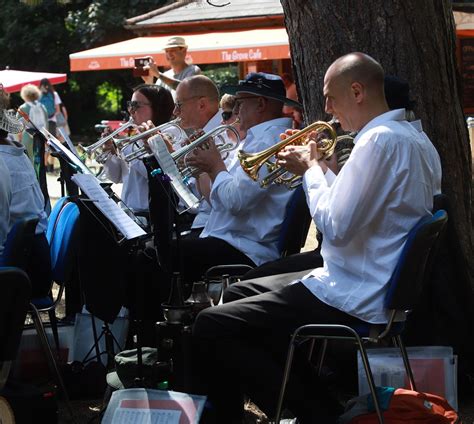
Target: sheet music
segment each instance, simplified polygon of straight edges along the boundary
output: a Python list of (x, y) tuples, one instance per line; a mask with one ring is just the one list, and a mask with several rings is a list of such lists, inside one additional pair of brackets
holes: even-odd
[(91, 200), (95, 201), (95, 204), (108, 220), (129, 240), (146, 234), (146, 232), (131, 219), (107, 194), (100, 184), (97, 178), (90, 174), (74, 174), (71, 178)]
[(190, 190), (185, 184), (177, 166), (174, 160), (169, 152), (165, 143), (160, 135), (155, 136), (150, 138), (148, 142), (150, 147), (163, 171), (171, 180), (170, 182), (175, 192), (183, 202), (187, 209), (199, 206), (199, 200)]
[(46, 137), (48, 145), (52, 146), (53, 149), (57, 151), (66, 156), (68, 160), (76, 169), (78, 171), (84, 174), (93, 174), (85, 164), (74, 154), (68, 149), (56, 138), (48, 131), (43, 128), (39, 131)]
[(58, 127), (58, 131), (59, 131), (66, 142), (67, 145), (69, 149), (76, 157), (80, 158), (80, 157), (72, 141), (63, 128)]

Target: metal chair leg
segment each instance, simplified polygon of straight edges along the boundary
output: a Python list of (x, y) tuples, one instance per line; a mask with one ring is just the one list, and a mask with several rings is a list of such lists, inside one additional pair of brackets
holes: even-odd
[(275, 423), (279, 423), (281, 415), (285, 393), (291, 369), (296, 341), (296, 332), (292, 337), (289, 345), (282, 382), (276, 411), (275, 416)]
[(400, 335), (397, 335), (395, 338), (398, 346), (400, 350), (401, 354), (404, 364), (408, 379), (410, 384), (411, 390), (416, 391), (417, 391), (414, 377), (406, 349)]
[(32, 316), (36, 331), (39, 337), (45, 353), (47, 358), (50, 369), (56, 378), (58, 386), (61, 391), (63, 396), (69, 413), (71, 418), (72, 422), (75, 423), (75, 419), (74, 415), (67, 391), (58, 366), (46, 334), (45, 329), (41, 320), (39, 313), (34, 305), (30, 305), (30, 312)]
[(354, 331), (354, 337), (359, 345), (359, 349), (367, 378), (370, 390), (372, 394), (376, 411), (380, 424), (384, 424), (383, 414), (381, 410), (377, 395), (376, 388), (372, 373), (365, 348), (362, 341), (358, 335)]
[(318, 357), (318, 366), (317, 371), (319, 377), (321, 375), (323, 363), (324, 361), (327, 348), (328, 340), (323, 338), (322, 343)]

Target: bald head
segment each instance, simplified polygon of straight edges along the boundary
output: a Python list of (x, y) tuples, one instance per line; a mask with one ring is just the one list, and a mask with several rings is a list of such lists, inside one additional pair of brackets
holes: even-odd
[(382, 66), (370, 56), (366, 54), (358, 52), (345, 55), (339, 58), (328, 68), (327, 75), (331, 73), (333, 78), (337, 78), (341, 84), (350, 84), (354, 82), (358, 82), (363, 85), (372, 92), (383, 94), (384, 74)]
[(339, 119), (345, 131), (358, 131), (368, 122), (376, 116), (388, 111), (384, 91), (384, 72), (382, 66), (371, 57), (364, 53), (356, 52), (341, 56), (327, 70), (324, 81), (324, 94), (326, 98), (326, 111)]
[(174, 114), (180, 118), (183, 128), (198, 129), (202, 129), (218, 111), (219, 105), (219, 90), (213, 81), (204, 75), (198, 75), (189, 77), (180, 82), (177, 88), (176, 93)]
[(194, 96), (201, 96), (206, 97), (212, 100), (218, 101), (219, 97), (219, 91), (215, 83), (209, 78), (203, 75), (196, 75), (185, 79), (180, 83), (186, 85), (187, 90)]

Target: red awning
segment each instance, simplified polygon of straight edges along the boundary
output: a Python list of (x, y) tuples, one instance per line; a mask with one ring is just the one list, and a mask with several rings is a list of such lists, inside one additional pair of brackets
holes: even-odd
[[(203, 64), (237, 62), (290, 58), (288, 37), (285, 28), (274, 28), (242, 31), (224, 32), (216, 32), (204, 34), (182, 34), (188, 45), (187, 63)], [(128, 69), (134, 67), (134, 57), (152, 56), (159, 66), (167, 66), (163, 48), (171, 35), (165, 36), (141, 37), (81, 52), (70, 54), (70, 63), (71, 71), (103, 70), (112, 69)]]
[(14, 70), (7, 69), (0, 71), (0, 83), (3, 84), (5, 91), (11, 93), (20, 91), (24, 85), (31, 84), (39, 85), (41, 79), (46, 78), (53, 84), (57, 84), (66, 82), (67, 78), (66, 74), (40, 72), (33, 72)]

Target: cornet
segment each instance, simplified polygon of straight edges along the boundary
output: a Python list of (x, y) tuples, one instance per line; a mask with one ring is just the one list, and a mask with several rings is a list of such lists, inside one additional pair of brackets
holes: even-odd
[[(105, 163), (111, 154), (114, 154), (109, 150), (104, 150), (105, 145), (110, 139), (114, 144), (115, 148), (119, 148), (119, 144), (121, 144), (121, 139), (114, 139), (114, 137), (123, 131), (127, 129), (133, 127), (137, 127), (131, 116), (129, 120), (124, 124), (108, 135), (101, 138), (91, 145), (86, 147), (79, 145), (80, 148), (90, 157), (94, 154), (96, 161), (101, 164)], [(121, 149), (125, 146), (120, 146)]]
[[(188, 178), (192, 176), (196, 176), (201, 172), (196, 168), (194, 168), (187, 165), (187, 158), (196, 148), (200, 148), (212, 141), (215, 143), (217, 149), (221, 155), (222, 159), (225, 160), (228, 156), (230, 151), (235, 150), (238, 146), (240, 142), (240, 136), (237, 130), (234, 126), (238, 121), (236, 120), (233, 124), (221, 125), (203, 134), (193, 141), (171, 154), (172, 159), (177, 163), (181, 173), (184, 178)], [(236, 137), (235, 141), (230, 141), (227, 135), (227, 131), (231, 131)]]
[[(225, 159), (231, 150), (237, 149), (240, 139), (238, 132), (232, 125), (221, 125), (206, 133), (200, 136), (189, 144), (174, 152), (170, 153), (164, 142), (161, 134), (157, 134), (148, 140), (148, 144), (159, 165), (160, 168), (153, 171), (152, 175), (164, 174), (168, 176), (171, 185), (173, 189), (187, 209), (197, 206), (200, 200), (194, 194), (190, 186), (189, 177), (197, 176), (201, 171), (186, 164), (186, 157), (196, 149), (204, 146), (210, 142), (214, 142), (222, 157)], [(229, 141), (226, 135), (227, 131), (231, 131), (236, 136), (236, 143)]]
[[(301, 184), (301, 177), (290, 173), (282, 167), (276, 164), (276, 155), (287, 146), (292, 145), (305, 145), (309, 143), (311, 133), (316, 132), (321, 135), (327, 132), (329, 138), (322, 138), (317, 141), (318, 146), (318, 150), (322, 155), (322, 159), (329, 157), (334, 151), (337, 140), (336, 132), (330, 123), (323, 121), (317, 121), (312, 124), (299, 131), (291, 136), (260, 152), (251, 154), (241, 150), (238, 155), (243, 170), (256, 182), (259, 178), (259, 171), (263, 165), (266, 165), (268, 173), (260, 182), (261, 187), (266, 188), (272, 183), (285, 185), (288, 188), (292, 189)], [(275, 160), (270, 160), (275, 157)]]

